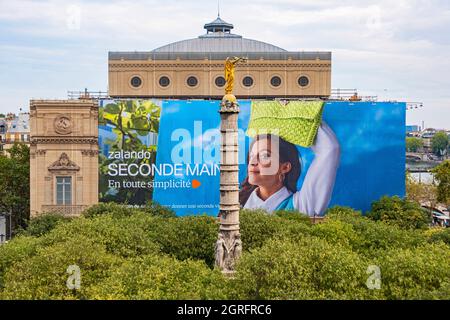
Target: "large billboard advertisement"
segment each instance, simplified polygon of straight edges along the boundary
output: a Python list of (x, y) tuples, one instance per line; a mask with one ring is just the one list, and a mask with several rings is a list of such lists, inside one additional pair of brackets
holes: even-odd
[[(404, 135), (406, 107), (404, 103), (342, 102), (308, 103), (295, 101), (288, 102), (241, 100), (238, 121), (240, 203), (243, 208), (262, 208), (268, 211), (280, 209), (294, 210), (311, 215), (323, 215), (328, 207), (336, 205), (347, 206), (364, 211), (369, 209), (372, 202), (384, 195), (405, 195), (405, 144)], [(174, 210), (178, 215), (201, 214), (217, 215), (219, 210), (220, 154), (220, 130), (219, 101), (183, 101), (172, 100), (159, 103), (151, 102), (151, 106), (160, 107), (159, 130), (149, 131), (157, 135), (157, 143), (150, 148), (153, 156), (140, 171), (136, 166), (125, 165), (121, 170), (105, 170), (112, 163), (124, 163), (122, 159), (105, 161), (101, 167), (100, 190), (107, 190), (107, 196), (101, 195), (101, 201), (113, 201), (134, 204), (141, 204), (151, 199)], [(144, 189), (123, 182), (136, 180), (145, 185)], [(140, 152), (142, 148), (129, 147), (124, 143), (121, 149)], [(101, 125), (100, 140), (105, 141), (107, 130)], [(280, 166), (266, 166), (265, 162), (276, 162)], [(106, 157), (106, 150), (102, 148), (102, 156)], [(116, 145), (111, 149), (118, 150), (116, 137)], [(273, 130), (264, 131), (267, 126)], [(124, 185), (132, 187), (123, 190)], [(122, 182), (114, 184), (110, 180)]]

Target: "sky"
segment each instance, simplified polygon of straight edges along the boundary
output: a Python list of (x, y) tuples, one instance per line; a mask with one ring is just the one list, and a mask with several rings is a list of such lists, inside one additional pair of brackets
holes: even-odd
[[(424, 120), (425, 127), (450, 128), (450, 1), (446, 0), (339, 0), (220, 0), (220, 14), (222, 19), (235, 25), (233, 32), (248, 38), (267, 42), (291, 51), (333, 51), (332, 87), (354, 89), (364, 96), (378, 96), (378, 100), (392, 100), (423, 103), (424, 107), (407, 111), (407, 123), (421, 125)], [(0, 0), (0, 113), (28, 111), (30, 99), (65, 99), (69, 90), (107, 91), (107, 73), (108, 51), (149, 51), (172, 42), (196, 37), (204, 33), (203, 25), (214, 20), (217, 15), (217, 0), (180, 1), (174, 0), (155, 1), (91, 0), (66, 1), (58, 0)]]

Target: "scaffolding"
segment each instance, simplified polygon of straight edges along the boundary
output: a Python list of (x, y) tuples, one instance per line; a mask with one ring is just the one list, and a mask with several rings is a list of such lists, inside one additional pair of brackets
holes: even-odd
[[(378, 102), (378, 96), (371, 96), (367, 95), (365, 96), (359, 95), (357, 89), (348, 89), (336, 88), (331, 90), (331, 93), (329, 97), (322, 97), (323, 100), (332, 101), (347, 101), (360, 102), (358, 101), (367, 102)], [(111, 98), (106, 91), (89, 91), (86, 89), (83, 91), (68, 91), (68, 100), (80, 100), (91, 99), (96, 100), (109, 99)], [(273, 99), (278, 100), (292, 100), (299, 99), (299, 97), (288, 97), (284, 98), (278, 97), (277, 98), (271, 97), (261, 97), (259, 98), (254, 98), (253, 100)], [(419, 102), (408, 102), (407, 105), (408, 109), (415, 109), (423, 107), (423, 103)], [(307, 98), (303, 97), (303, 99), (308, 100), (316, 100), (318, 97), (311, 97)], [(170, 97), (165, 97), (165, 99), (170, 99)], [(174, 98), (172, 99), (180, 99), (180, 97)], [(206, 99), (205, 97), (198, 99)], [(213, 97), (219, 99), (221, 97)], [(127, 97), (126, 99), (131, 97)]]
[(377, 102), (378, 100), (378, 96), (360, 96), (357, 89), (345, 89), (337, 88), (331, 90), (331, 94), (328, 100), (335, 101), (354, 101)]
[(68, 99), (71, 100), (79, 100), (94, 99), (92, 100), (108, 99), (109, 97), (108, 93), (107, 92), (99, 91), (89, 91), (86, 89), (83, 91), (68, 91)]

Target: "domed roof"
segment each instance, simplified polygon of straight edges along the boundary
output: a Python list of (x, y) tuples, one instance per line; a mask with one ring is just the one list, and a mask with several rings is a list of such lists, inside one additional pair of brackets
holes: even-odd
[(153, 52), (163, 52), (167, 53), (188, 52), (210, 53), (223, 52), (243, 53), (258, 52), (286, 52), (286, 50), (264, 42), (240, 37), (233, 37), (222, 35), (216, 35), (213, 37), (202, 37), (175, 42), (153, 50)]
[(267, 59), (270, 60), (331, 60), (331, 52), (291, 52), (271, 44), (260, 41), (244, 38), (240, 35), (230, 33), (234, 26), (224, 21), (218, 15), (217, 19), (210, 23), (203, 25), (207, 32), (196, 38), (179, 41), (165, 45), (149, 52), (109, 52), (109, 60), (200, 60), (204, 59), (213, 60), (223, 60), (232, 55), (243, 56), (251, 60)]
[(151, 51), (157, 53), (180, 53), (184, 52), (199, 53), (216, 53), (223, 52), (242, 53), (263, 52), (268, 53), (279, 52), (286, 52), (286, 50), (271, 44), (255, 40), (243, 38), (242, 36), (236, 34), (232, 34), (231, 31), (234, 27), (233, 25), (222, 20), (218, 14), (217, 19), (210, 23), (204, 25), (204, 29), (206, 29), (207, 33), (196, 38), (174, 42)]

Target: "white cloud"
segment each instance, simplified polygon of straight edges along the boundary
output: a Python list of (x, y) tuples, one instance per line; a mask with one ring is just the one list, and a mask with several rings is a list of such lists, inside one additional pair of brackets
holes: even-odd
[[(424, 117), (442, 127), (450, 115), (449, 79), (450, 61), (447, 56), (450, 49), (450, 2), (442, 0), (402, 0), (394, 2), (390, 0), (345, 0), (341, 1), (321, 0), (251, 0), (246, 1), (230, 0), (221, 3), (221, 17), (235, 25), (235, 32), (246, 37), (271, 43), (292, 51), (305, 50), (333, 50), (333, 87), (357, 87), (361, 92), (391, 99), (402, 99), (423, 101), (428, 109), (408, 115), (409, 120), (417, 122)], [(203, 24), (212, 21), (216, 14), (216, 2), (207, 0), (192, 2), (169, 0), (164, 1), (84, 0), (67, 1), (53, 0), (32, 1), (28, 0), (0, 0), (0, 53), (9, 59), (0, 59), (0, 65), (9, 72), (0, 74), (0, 88), (2, 96), (20, 91), (22, 95), (8, 97), (8, 110), (15, 110), (14, 101), (19, 105), (26, 105), (29, 98), (24, 92), (35, 92), (37, 87), (43, 91), (42, 96), (57, 94), (61, 96), (69, 89), (83, 88), (88, 85), (103, 90), (107, 87), (107, 51), (117, 51), (150, 50), (168, 43), (188, 38), (193, 38), (203, 33)], [(79, 29), (71, 27), (78, 20), (73, 16), (75, 8), (80, 7)], [(56, 85), (48, 88), (35, 79), (48, 84), (57, 81)], [(6, 111), (3, 105), (0, 111)], [(437, 115), (430, 115), (432, 110)]]

